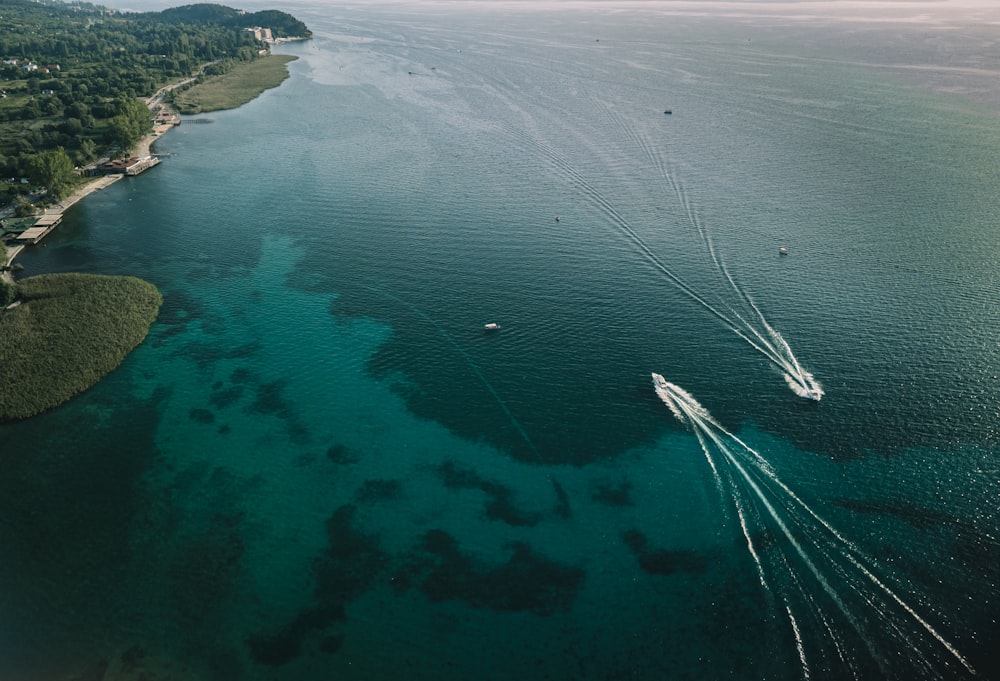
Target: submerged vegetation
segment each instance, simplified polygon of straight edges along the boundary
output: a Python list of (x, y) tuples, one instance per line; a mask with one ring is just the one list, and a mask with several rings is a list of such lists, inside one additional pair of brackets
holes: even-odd
[(122, 363), (125, 357), (144, 340), (160, 308), (163, 298), (154, 285), (137, 278), (73, 273), (42, 275), (22, 280), (14, 287), (17, 305), (0, 313), (0, 421), (15, 420), (32, 416), (59, 405), (92, 386)]

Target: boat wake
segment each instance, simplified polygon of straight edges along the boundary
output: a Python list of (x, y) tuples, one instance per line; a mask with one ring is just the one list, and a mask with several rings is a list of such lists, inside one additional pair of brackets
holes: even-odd
[(642, 150), (647, 159), (656, 167), (680, 206), (687, 221), (696, 231), (706, 250), (713, 265), (740, 302), (737, 307), (730, 303), (725, 304), (728, 314), (725, 320), (731, 329), (772, 362), (781, 372), (788, 386), (799, 397), (816, 401), (820, 400), (824, 394), (822, 387), (811, 373), (801, 366), (788, 343), (768, 321), (754, 300), (737, 282), (723, 261), (707, 228), (691, 200), (685, 187), (671, 167), (661, 149), (650, 144), (638, 133), (621, 123), (622, 129)]
[[(599, 107), (642, 152), (657, 169), (681, 207), (685, 218), (699, 234), (714, 266), (720, 272), (726, 287), (737, 294), (723, 296), (718, 303), (712, 302), (669, 267), (614, 204), (572, 164), (528, 127), (506, 126), (503, 130), (516, 143), (538, 155), (551, 167), (577, 188), (637, 250), (639, 254), (661, 272), (685, 294), (719, 319), (723, 324), (763, 355), (778, 369), (793, 392), (800, 397), (818, 402), (823, 396), (825, 391), (812, 374), (804, 369), (781, 334), (771, 326), (758, 306), (727, 269), (683, 185), (675, 176), (661, 152), (631, 126), (623, 122), (605, 106), (595, 101), (595, 106)], [(590, 140), (581, 137), (578, 141), (583, 145), (591, 144)]]
[(879, 576), (875, 561), (822, 517), (780, 479), (766, 458), (716, 421), (690, 394), (653, 372), (654, 391), (676, 417), (693, 431), (712, 471), (715, 482), (724, 500), (732, 503), (757, 576), (779, 628), (776, 634), (795, 643), (802, 678), (847, 678), (950, 679), (976, 676), (976, 671), (951, 642), (907, 601), (919, 596), (902, 593), (906, 586), (891, 585), (889, 577)]

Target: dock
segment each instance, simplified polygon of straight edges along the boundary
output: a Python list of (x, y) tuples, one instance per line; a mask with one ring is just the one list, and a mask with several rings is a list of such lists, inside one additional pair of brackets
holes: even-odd
[(149, 156), (125, 158), (123, 159), (114, 159), (98, 166), (99, 171), (104, 174), (121, 174), (131, 176), (137, 175), (160, 163), (160, 158), (150, 155)]
[(8, 246), (9, 262), (25, 245), (34, 245), (38, 243), (61, 223), (66, 210), (91, 192), (103, 189), (124, 177), (124, 173), (103, 176), (89, 182), (38, 217), (26, 227), (14, 225), (8, 225), (2, 230), (4, 239)]
[(15, 237), (15, 243), (28, 244), (36, 244), (56, 227), (61, 223), (63, 216), (62, 212), (51, 214), (45, 214), (38, 218), (32, 227), (27, 228)]

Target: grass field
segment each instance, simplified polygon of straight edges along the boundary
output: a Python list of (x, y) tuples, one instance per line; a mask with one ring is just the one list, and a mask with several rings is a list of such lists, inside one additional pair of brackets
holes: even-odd
[(208, 77), (202, 82), (174, 95), (173, 104), (181, 114), (196, 114), (238, 107), (250, 101), (266, 90), (277, 86), (288, 77), (287, 63), (298, 58), (290, 55), (269, 55), (252, 62), (239, 64), (229, 72), (222, 75)]

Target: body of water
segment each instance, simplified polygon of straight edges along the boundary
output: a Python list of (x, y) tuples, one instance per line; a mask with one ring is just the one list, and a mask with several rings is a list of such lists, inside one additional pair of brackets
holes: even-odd
[[(996, 675), (1000, 399), (998, 45), (988, 27), (712, 13), (674, 9), (522, 8), (512, 5), (334, 8), (302, 4), (289, 9), (315, 32), (314, 39), (277, 48), (297, 57), (287, 82), (240, 109), (189, 118), (157, 143), (165, 163), (85, 199), (42, 245), (21, 255), (25, 276), (62, 270), (137, 275), (158, 285), (166, 301), (147, 341), (101, 384), (54, 411), (0, 429), (0, 680), (66, 679), (960, 679)], [(663, 400), (652, 387), (653, 371), (684, 392)]]

